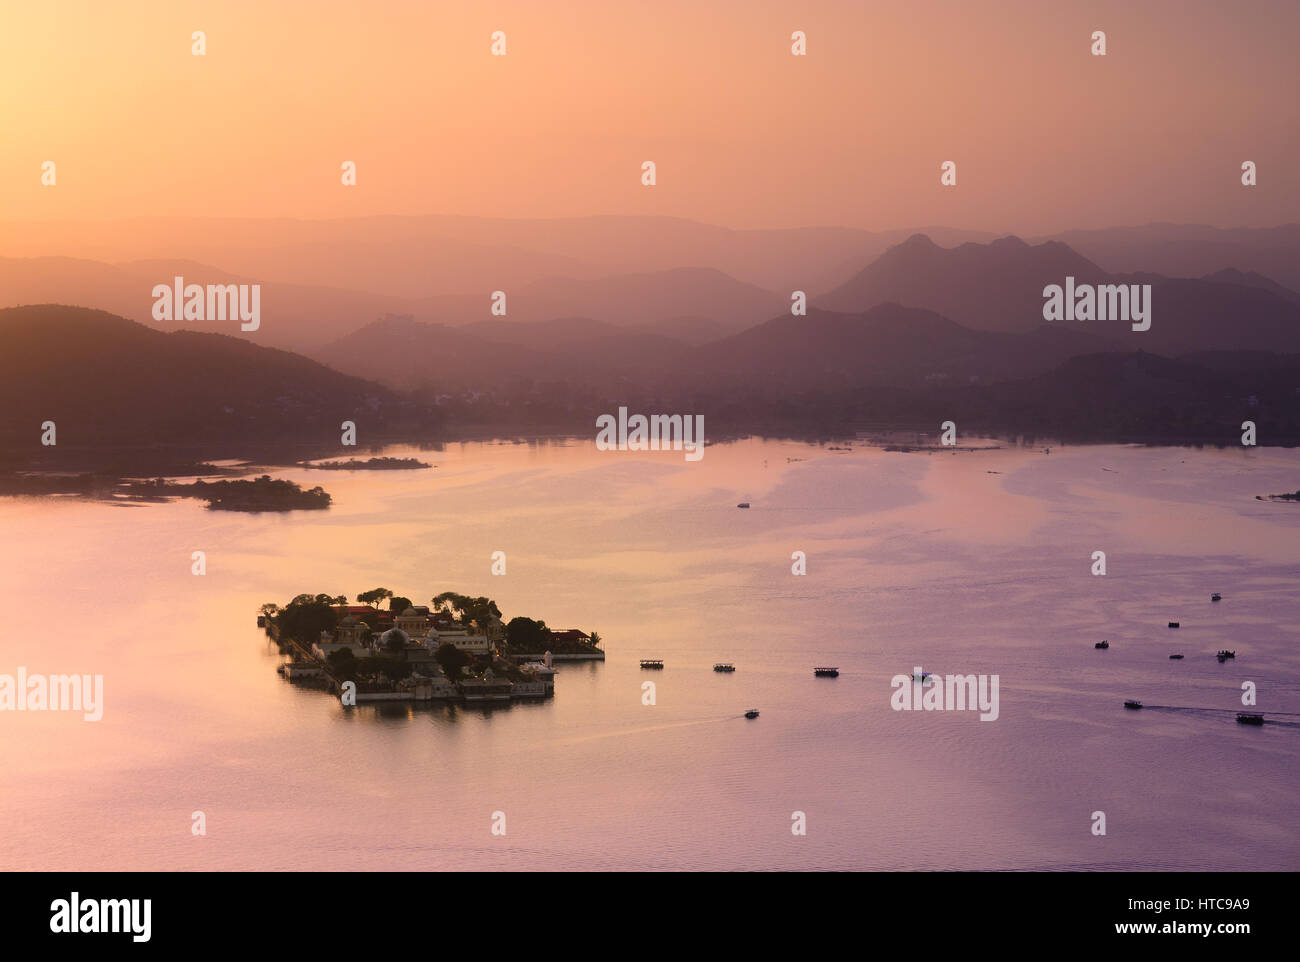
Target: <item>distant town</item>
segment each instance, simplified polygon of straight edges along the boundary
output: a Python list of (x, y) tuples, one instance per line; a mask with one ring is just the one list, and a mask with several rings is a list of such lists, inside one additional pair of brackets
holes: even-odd
[(352, 605), (345, 596), (300, 594), (285, 605), (263, 604), (257, 622), (291, 659), (278, 669), (287, 680), (333, 691), (347, 703), (395, 701), (431, 702), (446, 701), (473, 704), (509, 702), (520, 699), (544, 699), (554, 694), (555, 661), (605, 660), (599, 635), (573, 628), (551, 629), (542, 621), (520, 616), (505, 622), (495, 600), (446, 592), (433, 597), (428, 605), (419, 605), (382, 587), (360, 593)]

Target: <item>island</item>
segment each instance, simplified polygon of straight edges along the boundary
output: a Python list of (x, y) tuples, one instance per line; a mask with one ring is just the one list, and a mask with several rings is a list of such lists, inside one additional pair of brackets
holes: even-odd
[[(0, 477), (0, 495), (71, 495), (122, 502), (163, 502), (176, 498), (194, 498), (206, 501), (210, 510), (257, 512), (283, 512), (295, 510), (319, 510), (329, 508), (332, 497), (320, 487), (305, 489), (294, 482), (263, 475), (255, 479), (235, 480), (204, 480), (200, 478), (188, 483), (172, 481), (164, 477), (145, 479), (126, 477), (113, 473), (84, 472), (80, 473), (22, 473)], [(199, 464), (195, 473), (233, 473), (235, 469)]]
[(305, 463), (302, 467), (318, 470), (403, 470), (426, 469), (434, 466), (414, 458), (373, 457), (367, 460), (352, 459), (344, 461), (329, 461), (317, 463)]
[(1300, 502), (1300, 490), (1293, 493), (1286, 493), (1274, 495), (1263, 496), (1257, 495), (1255, 500), (1279, 502)]
[(160, 478), (150, 482), (140, 482), (126, 485), (127, 493), (142, 497), (190, 497), (207, 501), (207, 507), (212, 510), (256, 512), (279, 512), (295, 510), (326, 510), (332, 502), (331, 496), (320, 487), (305, 489), (294, 482), (263, 475), (252, 480), (225, 480), (206, 482), (200, 478), (188, 484), (166, 481)]
[(549, 629), (543, 621), (518, 616), (505, 623), (495, 600), (447, 591), (433, 596), (428, 605), (420, 605), (383, 587), (358, 593), (355, 604), (349, 604), (347, 596), (300, 594), (284, 605), (264, 603), (257, 620), (289, 659), (277, 669), (288, 679), (343, 695), (349, 692), (357, 702), (456, 702), (468, 705), (548, 698), (554, 694), (555, 660), (604, 660), (599, 635), (575, 629)]

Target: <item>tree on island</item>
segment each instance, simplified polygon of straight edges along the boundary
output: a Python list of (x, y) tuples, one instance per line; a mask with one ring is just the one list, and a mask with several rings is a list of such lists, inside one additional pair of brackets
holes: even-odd
[(380, 602), (393, 597), (393, 591), (382, 587), (381, 587), (357, 594), (357, 601), (363, 604), (368, 604), (377, 609)]
[(459, 678), (463, 670), (470, 662), (470, 657), (467, 653), (448, 642), (442, 642), (435, 654), (435, 659), (443, 669), (448, 679), (453, 681)]
[(337, 622), (337, 613), (334, 607), (334, 598), (324, 594), (313, 596), (304, 594), (296, 597), (276, 616), (275, 623), (281, 636), (309, 646), (318, 640), (322, 631), (333, 631)]
[(331, 653), (326, 659), (334, 673), (344, 680), (355, 680), (355, 675), (357, 668), (357, 660), (350, 648), (340, 648)]
[(549, 639), (549, 630), (543, 621), (520, 616), (512, 619), (505, 627), (507, 643), (510, 648), (517, 651), (538, 653), (547, 650)]
[(495, 601), (486, 597), (472, 597), (452, 592), (444, 592), (431, 599), (433, 606), (437, 609), (447, 610), (461, 621), (469, 620), (481, 630), (486, 631), (493, 618), (500, 619), (501, 613)]
[(402, 631), (398, 629), (391, 629), (386, 634), (385, 649), (392, 654), (401, 654), (405, 652), (408, 639), (407, 635)]
[(389, 601), (389, 610), (396, 614), (400, 614), (408, 608), (413, 606), (411, 599), (401, 596), (392, 596)]

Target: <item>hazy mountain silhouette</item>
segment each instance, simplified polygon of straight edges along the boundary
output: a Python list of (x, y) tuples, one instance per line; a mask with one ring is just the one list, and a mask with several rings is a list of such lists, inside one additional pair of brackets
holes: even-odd
[(409, 317), (386, 317), (313, 353), (317, 359), (337, 369), (405, 388), (426, 388), (441, 392), (496, 389), (523, 383), (577, 380), (589, 385), (611, 385), (628, 376), (657, 379), (665, 368), (676, 366), (687, 347), (679, 341), (586, 318), (563, 318), (531, 322), (503, 320), (485, 321), (459, 327), (418, 321)]
[[(675, 270), (591, 278), (546, 278), (507, 292), (507, 319), (520, 322), (537, 321), (560, 317), (596, 317), (616, 325), (650, 325), (690, 314), (700, 314), (715, 321), (724, 331), (739, 330), (789, 304), (789, 297), (746, 284), (712, 268), (680, 268)], [(491, 289), (480, 292), (431, 298), (420, 302), (416, 313), (445, 323), (462, 324), (491, 319)]]
[(1300, 350), (1300, 303), (1286, 299), (1287, 291), (1256, 280), (1247, 285), (1210, 279), (1110, 274), (1055, 240), (1033, 246), (1011, 236), (986, 244), (969, 243), (950, 249), (939, 247), (921, 234), (888, 251), (837, 289), (814, 301), (823, 308), (857, 312), (890, 300), (935, 311), (972, 328), (989, 331), (1028, 331), (1049, 322), (1043, 322), (1044, 287), (1050, 284), (1064, 285), (1068, 275), (1080, 284), (1150, 284), (1152, 288), (1152, 323), (1149, 330), (1135, 334), (1128, 321), (1053, 321), (1050, 325), (1115, 339), (1117, 348), (1175, 355), (1200, 350), (1257, 350), (1291, 352)]
[[(584, 432), (614, 403), (649, 404), (647, 409), (704, 413), (716, 432), (837, 436), (865, 422), (919, 425), (930, 431), (940, 420), (959, 416), (964, 428), (1096, 440), (1187, 440), (1232, 443), (1242, 418), (1256, 419), (1269, 443), (1300, 440), (1300, 356), (1221, 351), (1175, 359), (1144, 352), (1105, 350), (1106, 342), (1086, 333), (1048, 326), (1026, 333), (974, 331), (930, 311), (887, 303), (858, 316), (813, 310), (807, 317), (779, 316), (743, 333), (694, 349), (589, 319), (482, 324), (477, 331), (389, 317), (332, 345), (341, 374), (308, 359), (227, 336), (184, 332), (162, 333), (100, 311), (52, 305), (0, 310), (0, 336), (12, 350), (0, 401), (9, 415), (0, 428), (0, 449), (10, 461), (57, 458), (87, 450), (102, 450), (119, 462), (183, 448), (205, 458), (240, 455), (253, 445), (281, 452), (309, 446), (337, 451), (341, 422), (355, 421), (362, 443), (554, 430)], [(40, 447), (40, 425), (50, 419), (58, 425), (58, 449)], [(436, 399), (432, 396), (453, 383), (468, 392)], [(409, 384), (419, 388), (418, 400), (395, 389)], [(678, 364), (650, 353), (655, 345)]]
[(1293, 290), (1300, 289), (1300, 224), (1290, 224), (1269, 228), (1220, 228), (1203, 225), (1153, 223), (1139, 226), (1066, 231), (1053, 236), (1108, 270), (1120, 272), (1147, 272), (1178, 277), (1199, 277), (1226, 269), (1260, 273)]
[[(852, 270), (912, 233), (904, 230), (873, 231), (836, 227), (736, 230), (674, 217), (632, 216), (518, 219), (416, 215), (336, 218), (324, 220), (160, 217), (127, 220), (0, 224), (0, 255), (27, 256), (55, 253), (111, 262), (153, 258), (186, 259), (212, 264), (254, 280), (375, 292), (400, 298), (511, 290), (552, 276), (578, 279), (692, 268), (716, 269), (741, 282), (780, 292), (787, 299), (791, 290), (825, 290), (841, 282)], [(927, 229), (942, 244), (989, 238), (989, 233), (939, 227)], [(569, 306), (562, 314), (598, 313)]]
[(1053, 241), (1031, 247), (1017, 237), (1005, 237), (986, 244), (967, 243), (954, 248), (939, 247), (926, 235), (918, 234), (893, 247), (838, 288), (815, 299), (816, 305), (828, 310), (859, 312), (882, 303), (892, 302), (926, 308), (978, 329), (993, 331), (1027, 331), (1043, 323), (1043, 285), (1064, 282), (1065, 276), (1074, 276), (1079, 283), (1097, 283), (1107, 276), (1101, 269), (1066, 246)]
[(1288, 288), (1265, 276), (1253, 271), (1244, 272), (1233, 268), (1227, 268), (1205, 276), (1199, 279), (1210, 282), (1260, 288), (1274, 294), (1280, 298), (1295, 303), (1300, 303), (1300, 292)]
[(361, 436), (428, 429), (433, 423), (429, 413), (385, 387), (341, 374), (304, 357), (226, 336), (186, 332), (162, 333), (102, 311), (48, 304), (0, 310), (0, 339), (10, 363), (0, 383), (0, 407), (7, 411), (0, 428), (8, 445), (39, 449), (40, 426), (46, 419), (56, 422), (59, 447), (211, 442), (241, 443), (258, 439), (297, 443), (339, 443), (341, 421), (354, 420)]
[[(216, 333), (245, 338), (257, 344), (301, 351), (327, 343), (386, 313), (415, 310), (411, 301), (371, 293), (258, 280), (198, 262), (174, 260), (151, 260), (112, 264), (75, 258), (40, 257), (36, 258), (0, 258), (0, 307), (48, 303), (65, 303), (108, 311), (160, 330), (183, 330)], [(242, 333), (238, 321), (158, 321), (153, 318), (153, 287), (157, 284), (171, 284), (174, 277), (182, 276), (188, 285), (261, 283), (261, 327), (256, 331)]]
[(872, 385), (916, 386), (922, 383), (958, 383), (1023, 376), (1049, 369), (1071, 355), (1108, 350), (1106, 341), (1071, 329), (1046, 327), (1025, 333), (985, 332), (965, 327), (932, 311), (888, 303), (857, 314), (810, 310), (807, 316), (780, 315), (743, 332), (695, 350), (691, 372), (722, 385), (763, 386), (773, 391)]

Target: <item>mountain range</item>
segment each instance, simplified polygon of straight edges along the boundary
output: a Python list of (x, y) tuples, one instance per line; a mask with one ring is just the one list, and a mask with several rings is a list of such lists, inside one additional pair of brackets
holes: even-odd
[[(1078, 235), (1104, 254), (1099, 262), (1057, 239), (1028, 241), (1012, 236), (941, 243), (917, 232), (851, 264), (803, 269), (824, 279), (825, 288), (810, 287), (807, 314), (792, 314), (790, 294), (774, 277), (741, 279), (716, 266), (665, 266), (667, 238), (683, 242), (682, 256), (714, 256), (750, 247), (761, 262), (792, 243), (809, 242), (823, 262), (844, 246), (871, 246), (863, 231), (733, 232), (700, 230), (689, 222), (655, 224), (636, 254), (658, 269), (592, 274), (590, 237), (622, 233), (636, 217), (553, 222), (552, 262), (508, 292), (507, 317), (492, 317), (489, 291), (424, 295), (399, 283), (387, 293), (303, 283), (317, 276), (264, 282), (261, 330), (243, 334), (233, 322), (158, 322), (151, 315), (150, 287), (178, 275), (193, 283), (252, 283), (251, 276), (181, 259), (106, 262), (70, 257), (0, 258), (0, 305), (28, 300), (109, 306), (113, 313), (44, 304), (0, 311), (0, 337), (19, 362), (0, 390), (10, 436), (29, 440), (31, 420), (64, 419), (79, 443), (318, 434), (328, 441), (351, 412), (363, 411), (372, 430), (383, 434), (577, 425), (625, 400), (702, 406), (737, 433), (783, 423), (795, 431), (834, 431), (873, 412), (899, 418), (958, 402), (993, 426), (1008, 428), (1064, 398), (1102, 385), (1141, 406), (1201, 407), (1218, 397), (1220, 406), (1184, 423), (1175, 412), (1160, 420), (1165, 433), (1238, 416), (1242, 397), (1264, 404), (1279, 431), (1289, 430), (1298, 398), (1292, 378), (1300, 352), (1300, 296), (1248, 258), (1222, 265), (1211, 256), (1255, 251), (1276, 268), (1276, 252), (1298, 242), (1293, 231), (1187, 232), (1204, 275), (1167, 276), (1130, 267), (1155, 261), (1123, 256), (1130, 233)], [(1074, 283), (1150, 285), (1151, 329), (1135, 333), (1127, 322), (1043, 321), (1044, 286)], [(428, 219), (368, 219), (357, 243), (424, 244)], [(1088, 424), (1125, 425), (1090, 402), (1092, 412), (1059, 407), (1058, 435)], [(449, 219), (473, 243), (488, 244), (500, 224)], [(540, 244), (535, 223), (519, 222), (510, 237)], [(340, 226), (329, 221), (316, 241), (329, 248)], [(309, 243), (292, 221), (280, 238)], [(610, 263), (627, 264), (624, 252), (606, 254)], [(546, 276), (558, 264), (572, 274)]]

